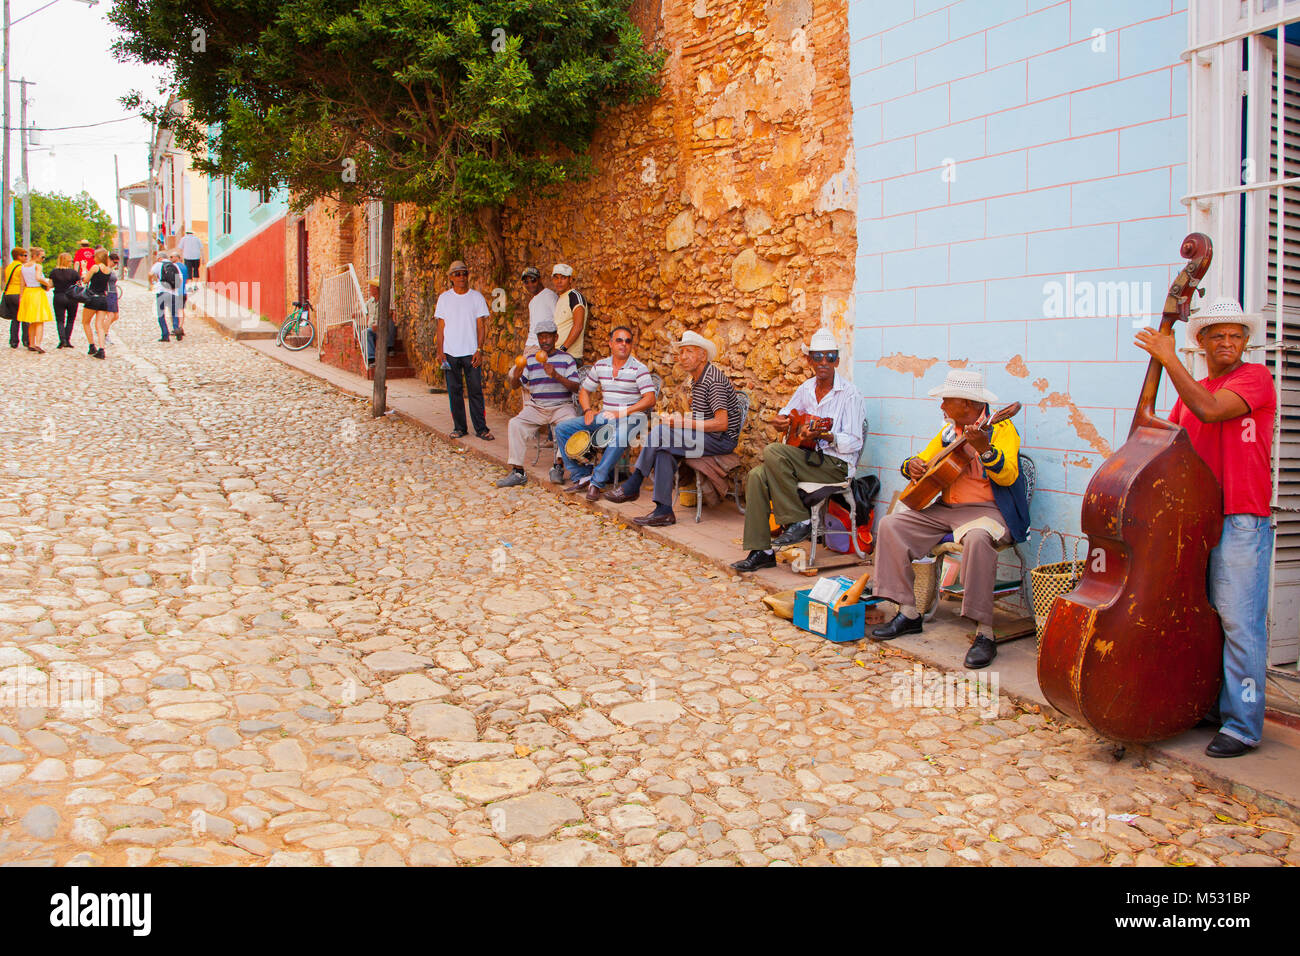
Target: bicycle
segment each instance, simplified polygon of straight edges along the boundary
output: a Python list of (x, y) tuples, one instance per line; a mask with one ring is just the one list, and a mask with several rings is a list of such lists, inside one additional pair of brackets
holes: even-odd
[(298, 351), (306, 348), (314, 342), (316, 331), (310, 317), (312, 307), (309, 301), (305, 300), (301, 302), (292, 302), (294, 308), (280, 326), (277, 336), (277, 345), (292, 351)]

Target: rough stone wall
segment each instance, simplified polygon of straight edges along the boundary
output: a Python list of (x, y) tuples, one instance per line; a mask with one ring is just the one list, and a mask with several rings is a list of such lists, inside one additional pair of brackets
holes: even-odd
[[(683, 407), (684, 384), (672, 366), (671, 341), (690, 328), (718, 342), (722, 368), (752, 396), (754, 410), (741, 449), (750, 458), (775, 435), (767, 421), (809, 373), (799, 347), (821, 325), (835, 330), (842, 344), (841, 368), (850, 376), (856, 191), (851, 150), (846, 0), (663, 0), (655, 43), (669, 53), (659, 98), (606, 116), (591, 151), (598, 174), (552, 199), (513, 203), (504, 214), (507, 263), (504, 312), (494, 312), (489, 322), (487, 387), (494, 404), (513, 409), (519, 400), (504, 387), (504, 376), (524, 340), (528, 319), (517, 274), (529, 263), (548, 273), (553, 262), (566, 261), (575, 268), (575, 284), (593, 303), (585, 361), (607, 354), (611, 325), (628, 323), (637, 334), (636, 354), (666, 379), (663, 407)], [(431, 251), (403, 242), (403, 231), (417, 211), (399, 207), (395, 235), (398, 326), (421, 378), (433, 381), (434, 301), (448, 283)], [(320, 263), (345, 261), (347, 242), (326, 240), (322, 227), (355, 224), (354, 245), (364, 257), (364, 216), (332, 207), (309, 219), (313, 291), (318, 287)], [(474, 286), (494, 302), (485, 249), (464, 249)], [(639, 14), (652, 20), (653, 5)]]

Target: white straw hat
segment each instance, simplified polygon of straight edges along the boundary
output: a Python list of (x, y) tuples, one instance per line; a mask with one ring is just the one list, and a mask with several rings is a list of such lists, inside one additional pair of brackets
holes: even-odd
[(927, 392), (930, 396), (944, 398), (961, 398), (982, 403), (996, 402), (997, 397), (986, 388), (983, 373), (976, 370), (962, 369), (950, 369), (943, 383)]
[(686, 331), (676, 346), (693, 346), (701, 348), (705, 353), (709, 362), (716, 361), (717, 347), (712, 341), (693, 331)]
[(1245, 328), (1249, 341), (1260, 341), (1263, 337), (1263, 319), (1259, 314), (1249, 315), (1245, 314), (1236, 299), (1229, 297), (1219, 297), (1214, 300), (1208, 308), (1199, 311), (1188, 320), (1186, 336), (1188, 343), (1193, 347), (1199, 347), (1198, 335), (1202, 331), (1212, 325), (1224, 323), (1240, 324)]
[(831, 331), (824, 329), (820, 329), (812, 335), (808, 346), (801, 346), (804, 355), (812, 352), (839, 351), (840, 347)]

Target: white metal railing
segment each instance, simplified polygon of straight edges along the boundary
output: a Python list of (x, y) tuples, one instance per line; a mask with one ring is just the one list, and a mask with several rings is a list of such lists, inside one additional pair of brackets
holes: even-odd
[(319, 327), (317, 341), (319, 354), (323, 346), (327, 331), (330, 327), (351, 322), (358, 346), (365, 352), (365, 347), (363, 338), (366, 318), (365, 303), (357, 275), (353, 266), (349, 263), (342, 272), (322, 279), (318, 301), (316, 305), (317, 323)]
[[(1288, 169), (1286, 149), (1297, 133), (1287, 123), (1288, 75), (1292, 76), (1294, 100), (1295, 51), (1287, 50), (1286, 25), (1300, 21), (1300, 0), (1192, 0), (1188, 5), (1189, 41), (1182, 58), (1188, 63), (1188, 159), (1186, 204), (1191, 228), (1208, 233), (1215, 243), (1215, 257), (1205, 283), (1215, 295), (1239, 292), (1245, 311), (1273, 318), (1273, 340), (1251, 348), (1272, 370), (1279, 404), (1273, 435), (1273, 524), (1294, 519), (1283, 506), (1283, 469), (1298, 464), (1282, 444), (1286, 354), (1293, 349), (1286, 343), (1286, 300), (1292, 292), (1286, 285), (1286, 229), (1290, 218), (1287, 191), (1300, 183), (1294, 168)], [(1269, 600), (1271, 644), (1294, 641), (1300, 581), (1279, 582), (1279, 532), (1275, 537)], [(1276, 246), (1275, 285), (1270, 289), (1270, 248)], [(1276, 205), (1276, 237), (1270, 238), (1270, 198)], [(1194, 374), (1205, 374), (1195, 353), (1187, 355)], [(1276, 146), (1270, 119), (1276, 109)], [(1276, 170), (1270, 168), (1276, 149)]]

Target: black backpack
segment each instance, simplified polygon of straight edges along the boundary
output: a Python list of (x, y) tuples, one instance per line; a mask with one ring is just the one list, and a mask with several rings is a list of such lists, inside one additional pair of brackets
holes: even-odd
[(174, 290), (178, 288), (179, 270), (175, 263), (169, 261), (163, 263), (160, 273), (160, 284)]

